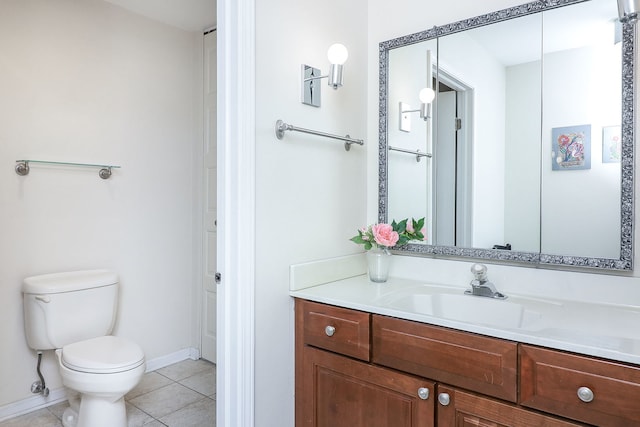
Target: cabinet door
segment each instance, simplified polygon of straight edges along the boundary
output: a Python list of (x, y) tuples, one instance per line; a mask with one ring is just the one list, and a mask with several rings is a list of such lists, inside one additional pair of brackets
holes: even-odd
[(302, 396), (297, 396), (297, 426), (330, 427), (409, 427), (416, 426), (425, 427), (434, 426), (434, 384), (422, 379), (364, 363), (342, 356), (305, 346), (303, 353), (303, 377)]
[(451, 387), (438, 385), (437, 408), (437, 427), (538, 427), (542, 426), (549, 427), (573, 427), (583, 425), (569, 422), (530, 411), (505, 403), (473, 394), (464, 392)]

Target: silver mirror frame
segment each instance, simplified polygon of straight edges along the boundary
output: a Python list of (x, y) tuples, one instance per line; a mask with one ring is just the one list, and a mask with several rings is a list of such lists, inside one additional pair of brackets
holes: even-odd
[[(552, 266), (629, 271), (633, 269), (634, 184), (635, 106), (635, 84), (634, 55), (636, 42), (634, 21), (623, 23), (622, 54), (622, 150), (621, 173), (621, 234), (619, 259), (555, 255), (540, 253), (418, 244), (411, 243), (393, 250), (401, 254), (442, 257), (447, 258), (470, 258), (490, 261), (552, 267)], [(379, 43), (379, 155), (378, 222), (388, 222), (388, 109), (388, 84), (389, 50), (511, 19), (583, 2), (589, 0), (540, 0), (441, 26), (436, 26), (428, 30)]]

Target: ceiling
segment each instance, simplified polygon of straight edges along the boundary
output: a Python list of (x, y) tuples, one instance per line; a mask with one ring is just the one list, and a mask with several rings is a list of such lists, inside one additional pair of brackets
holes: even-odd
[(163, 23), (171, 25), (187, 31), (201, 31), (210, 29), (216, 26), (216, 0), (104, 0), (135, 13)]

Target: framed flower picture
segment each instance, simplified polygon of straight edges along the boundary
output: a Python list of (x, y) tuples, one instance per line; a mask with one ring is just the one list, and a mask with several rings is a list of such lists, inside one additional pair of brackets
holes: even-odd
[(582, 170), (591, 168), (591, 125), (580, 125), (578, 126), (560, 127), (552, 129), (552, 170), (556, 171), (567, 170)]
[(606, 127), (603, 127), (602, 152), (602, 163), (620, 163), (621, 159), (621, 147), (622, 143), (621, 134), (621, 126), (610, 126)]

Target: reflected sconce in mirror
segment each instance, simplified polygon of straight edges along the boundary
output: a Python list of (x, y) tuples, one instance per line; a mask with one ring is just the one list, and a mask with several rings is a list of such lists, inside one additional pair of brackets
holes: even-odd
[(324, 78), (328, 78), (328, 85), (335, 90), (343, 85), (343, 70), (344, 64), (348, 58), (348, 50), (344, 45), (337, 43), (330, 46), (327, 53), (328, 59), (331, 64), (329, 75), (321, 75), (321, 70), (305, 64), (302, 65), (302, 84), (301, 101), (303, 104), (320, 107), (321, 103), (321, 88), (317, 80)]
[(429, 87), (424, 87), (419, 93), (419, 99), (421, 103), (421, 108), (412, 110), (409, 104), (403, 102), (399, 102), (399, 106), (400, 114), (399, 113), (400, 120), (399, 127), (401, 131), (410, 132), (411, 128), (411, 123), (409, 113), (419, 112), (421, 118), (426, 122), (431, 116), (431, 112), (432, 102), (435, 98), (435, 93), (433, 89)]
[(618, 0), (618, 6), (619, 18), (621, 22), (635, 22), (638, 18), (638, 14), (640, 11), (640, 0)]

